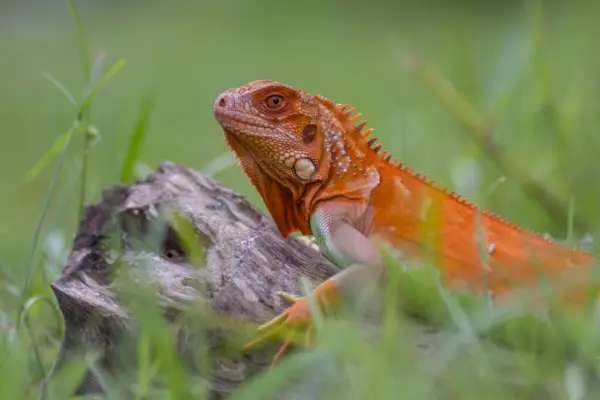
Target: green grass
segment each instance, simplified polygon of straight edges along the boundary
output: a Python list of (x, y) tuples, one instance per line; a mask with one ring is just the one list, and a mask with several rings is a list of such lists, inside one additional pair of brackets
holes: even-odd
[[(574, 242), (587, 233), (597, 237), (599, 187), (597, 153), (600, 148), (600, 84), (597, 47), (599, 7), (592, 2), (567, 3), (534, 1), (484, 5), (473, 2), (370, 2), (281, 2), (228, 0), (208, 2), (75, 2), (82, 24), (76, 24), (65, 1), (32, 1), (0, 4), (0, 122), (4, 138), (0, 147), (0, 184), (4, 189), (0, 202), (0, 302), (2, 399), (36, 397), (57, 356), (63, 328), (48, 284), (59, 276), (83, 203), (98, 200), (101, 187), (118, 182), (131, 182), (137, 173), (168, 159), (197, 169), (214, 168), (227, 150), (212, 114), (212, 102), (222, 90), (262, 78), (278, 79), (358, 108), (390, 152), (429, 176), (523, 226)], [(349, 321), (328, 321), (320, 334), (324, 344), (314, 351), (291, 357), (276, 371), (249, 383), (234, 398), (263, 398), (298, 372), (303, 377), (301, 389), (312, 394), (326, 376), (332, 398), (359, 398), (367, 393), (380, 398), (433, 398), (437, 389), (451, 398), (507, 397), (506, 387), (520, 380), (517, 398), (530, 398), (543, 379), (551, 393), (540, 398), (580, 399), (575, 392), (583, 387), (597, 394), (595, 317), (572, 314), (553, 316), (549, 331), (542, 334), (548, 350), (539, 358), (522, 348), (538, 322), (522, 322), (509, 311), (517, 351), (506, 351), (479, 340), (473, 331), (489, 332), (502, 314), (458, 305), (441, 296), (432, 278), (415, 277), (420, 310), (431, 309), (446, 329), (427, 373), (418, 368), (414, 342), (422, 337), (409, 321), (391, 312), (381, 341), (366, 345), (360, 329), (348, 329)], [(138, 368), (131, 381), (105, 383), (118, 397), (123, 385), (135, 386), (138, 398), (148, 398), (157, 373), (172, 394), (190, 391), (200, 398), (204, 385), (184, 374), (169, 345), (162, 320), (150, 311), (137, 307), (144, 326), (138, 346)], [(240, 170), (234, 166), (218, 170), (215, 177), (265, 209)], [(50, 398), (68, 398), (83, 369), (74, 364), (47, 385)], [(352, 386), (335, 387), (336, 378), (353, 377)], [(490, 373), (510, 359), (510, 374)], [(494, 145), (487, 148), (481, 137), (493, 133)], [(400, 333), (408, 338), (404, 344), (393, 339)], [(532, 188), (532, 181), (544, 189), (546, 196)], [(468, 357), (456, 349), (471, 348)]]

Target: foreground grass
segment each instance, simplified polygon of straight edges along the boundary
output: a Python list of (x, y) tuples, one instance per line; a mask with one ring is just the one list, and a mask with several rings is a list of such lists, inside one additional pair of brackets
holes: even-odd
[[(597, 319), (594, 308), (580, 312), (555, 310), (546, 321), (526, 314), (527, 292), (509, 309), (489, 309), (484, 301), (446, 294), (426, 268), (401, 277), (399, 297), (390, 293), (380, 340), (373, 340), (371, 334), (351, 319), (326, 321), (320, 331), (321, 345), (315, 350), (290, 356), (275, 372), (254, 379), (238, 390), (234, 398), (264, 399), (295, 377), (300, 381), (296, 388), (307, 398), (365, 398), (508, 398), (532, 398), (571, 399), (594, 398), (600, 394), (597, 381)], [(575, 243), (583, 233), (596, 233), (595, 208), (598, 188), (590, 190), (592, 157), (596, 152), (598, 94), (593, 90), (599, 79), (588, 74), (587, 65), (580, 66), (581, 74), (571, 74), (564, 64), (555, 64), (557, 56), (549, 50), (550, 42), (557, 47), (554, 35), (543, 30), (544, 15), (539, 3), (532, 3), (525, 25), (509, 31), (486, 72), (489, 82), (481, 88), (469, 73), (469, 60), (476, 60), (473, 42), (457, 40), (455, 49), (462, 61), (452, 75), (453, 90), (448, 91), (448, 79), (433, 66), (409, 63), (409, 79), (431, 97), (418, 103), (442, 121), (420, 131), (418, 121), (401, 133), (406, 140), (397, 154), (429, 170), (449, 169), (449, 181), (467, 195), (490, 206), (513, 203), (534, 216), (528, 219)], [(50, 376), (63, 333), (61, 317), (48, 285), (58, 277), (71, 244), (67, 231), (43, 229), (56, 227), (47, 219), (52, 200), (75, 196), (70, 218), (77, 219), (85, 202), (89, 201), (89, 182), (94, 170), (87, 157), (97, 150), (98, 133), (91, 115), (91, 105), (124, 65), (123, 60), (108, 64), (105, 57), (92, 55), (78, 22), (85, 88), (80, 96), (74, 95), (59, 79), (48, 77), (74, 107), (73, 122), (37, 166), (22, 176), (25, 181), (35, 180), (39, 173), (51, 176), (27, 253), (23, 280), (10, 265), (1, 265), (3, 293), (0, 376), (6, 379), (0, 387), (1, 398), (69, 398), (88, 367), (93, 369), (93, 355), (72, 364), (43, 385), (44, 380)], [(127, 390), (139, 398), (205, 398), (205, 381), (186, 372), (181, 361), (174, 354), (165, 323), (150, 307), (134, 307), (148, 298), (132, 299), (132, 306), (142, 325), (134, 368), (128, 377), (109, 377), (96, 370), (107, 391), (106, 398), (121, 398)], [(145, 99), (124, 148), (118, 175), (123, 182), (130, 182), (143, 165), (140, 152), (148, 127), (153, 97)], [(563, 214), (552, 213), (528, 188), (525, 175), (535, 176), (559, 203)], [(73, 177), (74, 190), (56, 184), (69, 151), (75, 152), (79, 167)], [(490, 131), (507, 152), (500, 160), (490, 156), (490, 147), (464, 144)], [(436, 137), (420, 148), (415, 137), (443, 127), (448, 136), (459, 131), (463, 139)], [(424, 317), (438, 328), (435, 335), (427, 333), (426, 328), (397, 312), (398, 306)], [(499, 176), (507, 176), (511, 189), (488, 192)], [(481, 338), (497, 336), (513, 345), (511, 350)], [(428, 352), (419, 355), (416, 344), (425, 341)], [(573, 28), (574, 43), (583, 36)], [(459, 158), (447, 155), (454, 149)], [(148, 294), (140, 287), (140, 296)]]

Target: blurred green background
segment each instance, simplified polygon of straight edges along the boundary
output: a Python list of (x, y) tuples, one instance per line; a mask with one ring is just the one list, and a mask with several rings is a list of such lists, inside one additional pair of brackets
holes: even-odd
[[(106, 66), (124, 57), (126, 65), (101, 91), (92, 105), (92, 122), (99, 130), (102, 139), (90, 152), (88, 200), (98, 201), (102, 187), (118, 182), (120, 166), (144, 96), (153, 95), (154, 105), (140, 161), (153, 168), (161, 161), (170, 160), (200, 169), (227, 151), (219, 128), (212, 115), (212, 102), (221, 91), (257, 79), (276, 79), (357, 107), (390, 152), (443, 184), (477, 199), (503, 174), (472, 141), (454, 113), (404, 67), (405, 54), (416, 54), (448, 78), (482, 116), (493, 115), (493, 135), (515, 161), (565, 201), (573, 197), (576, 212), (594, 224), (597, 212), (600, 165), (596, 158), (600, 142), (598, 130), (600, 99), (598, 5), (593, 1), (564, 2), (522, 1), (492, 2), (458, 1), (326, 1), (278, 2), (261, 0), (177, 1), (76, 1), (92, 54), (107, 52)], [(0, 263), (21, 274), (56, 159), (32, 181), (24, 185), (24, 175), (72, 123), (75, 110), (42, 74), (51, 73), (78, 97), (84, 88), (83, 68), (75, 27), (65, 1), (14, 1), (0, 1), (0, 188)], [(510, 179), (494, 191), (487, 203), (495, 212), (530, 228), (564, 237), (567, 222), (548, 215), (527, 196), (519, 182)], [(68, 244), (76, 227), (81, 137), (73, 143), (43, 231), (63, 231)], [(259, 198), (235, 164), (215, 174), (216, 178), (263, 207)]]

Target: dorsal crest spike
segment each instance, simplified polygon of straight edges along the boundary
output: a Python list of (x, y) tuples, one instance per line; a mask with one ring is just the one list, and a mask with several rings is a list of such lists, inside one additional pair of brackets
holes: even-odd
[(349, 109), (345, 111), (345, 113), (346, 117), (350, 117), (354, 112), (357, 109), (354, 107), (350, 107)]
[(378, 153), (381, 149), (382, 145), (380, 143), (376, 145), (373, 149), (375, 152), (376, 153)]
[(362, 115), (361, 113), (359, 113), (355, 114), (351, 119), (350, 117), (350, 122), (355, 123), (359, 120)]
[(357, 124), (356, 127), (358, 131), (362, 131), (366, 125), (368, 121), (367, 120), (363, 120), (363, 121)]
[(442, 185), (438, 184), (435, 180), (431, 179), (430, 178), (429, 184), (431, 185), (443, 193), (445, 193), (445, 189)]
[(374, 137), (370, 139), (367, 143), (370, 147), (374, 147), (372, 146), (377, 142), (378, 138), (376, 137)]
[(368, 138), (368, 136), (370, 136), (374, 131), (374, 129), (373, 128), (369, 128), (365, 130), (362, 134), (362, 135), (364, 139)]
[(327, 108), (334, 109), (339, 109), (342, 105), (336, 103), (322, 96), (318, 95), (314, 95), (314, 98), (319, 102), (326, 106)]

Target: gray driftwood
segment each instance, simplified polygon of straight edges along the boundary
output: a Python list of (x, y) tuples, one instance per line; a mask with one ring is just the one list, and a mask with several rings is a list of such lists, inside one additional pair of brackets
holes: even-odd
[[(121, 361), (119, 342), (133, 324), (131, 314), (119, 299), (114, 289), (111, 269), (115, 258), (114, 244), (121, 246), (128, 268), (132, 268), (144, 260), (143, 267), (159, 288), (156, 292), (165, 315), (175, 321), (180, 304), (207, 304), (218, 313), (248, 321), (264, 322), (287, 307), (276, 294), (277, 289), (299, 294), (301, 276), (310, 277), (316, 283), (334, 274), (336, 270), (315, 248), (294, 237), (283, 239), (271, 219), (260, 212), (244, 198), (204, 175), (172, 163), (164, 163), (147, 179), (128, 186), (118, 185), (104, 190), (101, 202), (87, 207), (74, 241), (72, 250), (61, 276), (52, 286), (65, 320), (65, 333), (58, 367), (67, 362), (76, 351), (91, 348), (100, 353), (99, 367), (110, 375), (125, 373), (119, 366)], [(133, 243), (149, 232), (163, 210), (177, 210), (185, 214), (197, 232), (204, 251), (206, 268), (200, 270), (192, 265), (184, 247), (168, 224), (157, 249), (149, 246), (145, 252)], [(260, 357), (240, 354), (217, 363), (211, 377), (211, 389), (216, 398), (231, 392), (238, 384), (265, 367), (273, 353), (274, 347)], [(91, 372), (80, 387), (81, 394), (101, 391), (100, 384)], [(185, 357), (195, 343), (182, 333), (178, 338), (178, 349)], [(219, 330), (209, 332), (210, 346), (218, 347), (223, 340)], [(205, 291), (199, 290), (198, 281), (205, 286)]]

